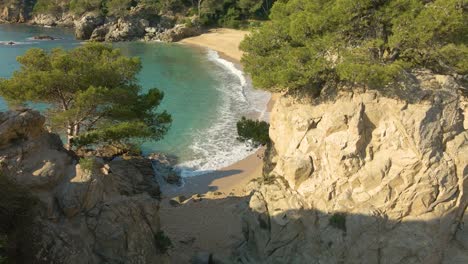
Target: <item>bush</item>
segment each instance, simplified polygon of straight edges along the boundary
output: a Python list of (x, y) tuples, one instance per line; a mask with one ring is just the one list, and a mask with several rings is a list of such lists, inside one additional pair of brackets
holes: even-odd
[(79, 164), (80, 164), (82, 170), (86, 172), (90, 172), (90, 173), (94, 171), (96, 166), (96, 162), (94, 158), (90, 157), (86, 157), (84, 158), (80, 158)]
[(256, 87), (274, 91), (290, 91), (294, 89), (308, 89), (318, 94), (325, 83), (339, 83), (338, 87), (352, 87), (356, 84), (373, 89), (384, 89), (389, 85), (399, 87), (399, 77), (406, 72), (416, 69), (425, 68), (439, 74), (456, 74), (463, 75), (468, 72), (468, 34), (466, 5), (457, 0), (410, 1), (406, 0), (367, 1), (337, 0), (297, 0), (293, 1), (277, 1), (271, 10), (270, 21), (265, 23), (257, 30), (245, 38), (240, 47), (245, 52), (242, 61), (246, 72), (250, 74)]
[(161, 253), (165, 253), (172, 247), (172, 243), (169, 237), (165, 235), (164, 231), (160, 230), (162, 231), (158, 231), (155, 235), (155, 239), (156, 247)]
[(332, 215), (329, 220), (329, 225), (335, 228), (343, 230), (345, 233), (346, 231), (346, 215), (343, 213), (336, 213)]
[(238, 140), (244, 142), (250, 140), (255, 147), (268, 144), (270, 142), (269, 133), (269, 125), (267, 122), (255, 120), (246, 119), (245, 117), (241, 117), (243, 118), (239, 121), (237, 123)]

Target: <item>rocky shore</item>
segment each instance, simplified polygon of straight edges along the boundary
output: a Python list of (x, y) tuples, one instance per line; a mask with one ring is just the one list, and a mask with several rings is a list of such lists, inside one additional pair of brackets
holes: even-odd
[(136, 6), (130, 10), (129, 14), (121, 17), (111, 16), (106, 16), (96, 12), (90, 12), (79, 15), (71, 13), (65, 13), (58, 15), (32, 13), (31, 8), (24, 5), (11, 5), (3, 7), (0, 11), (0, 23), (24, 23), (41, 26), (52, 27), (56, 26), (65, 27), (71, 27), (75, 28), (75, 35), (77, 39), (84, 40), (113, 42), (137, 40), (152, 41), (175, 42), (185, 38), (201, 34), (202, 30), (199, 24), (196, 16), (190, 17), (181, 17), (173, 15), (161, 14), (156, 14), (140, 6)]
[(75, 155), (65, 150), (59, 136), (46, 131), (43, 126), (45, 118), (35, 111), (28, 110), (0, 112), (0, 148), (1, 166), (0, 173), (32, 194), (38, 202), (34, 209), (34, 216), (30, 225), (32, 233), (28, 242), (32, 252), (27, 252), (33, 257), (22, 263), (155, 263), (168, 263), (165, 254), (166, 249), (160, 243), (161, 230), (159, 216), (160, 191), (159, 186), (154, 180), (154, 174), (150, 160), (139, 158), (122, 159), (106, 162), (98, 158), (90, 158), (89, 162), (79, 164)]

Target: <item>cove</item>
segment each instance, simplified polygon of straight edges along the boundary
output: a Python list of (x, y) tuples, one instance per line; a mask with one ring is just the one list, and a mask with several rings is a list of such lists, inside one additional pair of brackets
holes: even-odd
[[(199, 49), (177, 44), (130, 42), (113, 43), (115, 47), (120, 48), (125, 55), (140, 57), (143, 68), (138, 77), (140, 84), (146, 89), (155, 87), (165, 92), (165, 97), (158, 110), (166, 110), (173, 116), (173, 122), (170, 130), (163, 140), (156, 142), (143, 142), (142, 147), (143, 153), (161, 152), (176, 156), (183, 176), (193, 176), (227, 166), (245, 157), (254, 151), (236, 139), (236, 122), (243, 116), (260, 115), (266, 102), (262, 93), (253, 91), (242, 73), (231, 63), (220, 58), (217, 53), (203, 48)], [(0, 77), (7, 78), (20, 67), (15, 58), (30, 48), (52, 49), (58, 47), (69, 49), (83, 44), (74, 39), (72, 30), (63, 28), (47, 28), (22, 25), (0, 25), (0, 73)], [(34, 35), (49, 35), (60, 39), (49, 41), (33, 40)], [(0, 110), (5, 111), (9, 107), (0, 98)], [(37, 110), (44, 110), (46, 105), (33, 105)], [(11, 41), (17, 45), (7, 45)]]

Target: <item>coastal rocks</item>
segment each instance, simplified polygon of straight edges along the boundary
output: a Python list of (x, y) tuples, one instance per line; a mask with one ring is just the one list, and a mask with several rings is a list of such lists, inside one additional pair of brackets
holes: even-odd
[(173, 166), (176, 164), (176, 159), (161, 153), (153, 153), (147, 158), (152, 161), (153, 165), (154, 172), (157, 177), (161, 177), (166, 183), (172, 184), (181, 185), (182, 181), (181, 176), (175, 171)]
[(155, 236), (160, 231), (159, 210), (160, 187), (154, 180), (151, 161), (144, 159), (115, 160), (107, 163), (98, 158), (93, 159), (84, 167), (76, 163), (76, 158), (65, 150), (59, 137), (46, 131), (43, 127), (45, 119), (38, 112), (30, 110), (23, 110), (0, 113), (0, 172), (28, 190), (38, 199), (38, 204), (35, 208), (36, 214), (31, 227), (35, 232), (35, 236), (31, 238), (34, 250), (28, 254), (35, 257), (29, 263), (164, 263), (168, 263), (166, 256), (160, 253)]
[(104, 19), (102, 16), (90, 13), (89, 13), (80, 18), (79, 20), (75, 21), (75, 34), (76, 38), (82, 40), (86, 40), (90, 38), (93, 32), (97, 27), (102, 25), (104, 23)]
[(2, 3), (0, 3), (0, 22), (7, 23), (25, 23), (28, 18), (29, 13), (32, 8), (27, 2), (28, 1), (20, 1), (20, 2), (16, 4), (12, 4), (2, 5)]
[(145, 32), (144, 30), (149, 24), (147, 20), (141, 19), (129, 19), (119, 18), (116, 22), (106, 26), (108, 30), (107, 34), (105, 36), (105, 41), (114, 41), (131, 40), (143, 37)]
[(461, 87), (452, 77), (420, 72), (409, 78), (414, 81), (406, 85), (408, 96), (403, 99), (385, 97), (375, 91), (350, 93), (342, 91), (331, 100), (317, 101), (284, 96), (277, 101), (271, 116), (270, 134), (274, 149), (270, 164), (274, 167), (271, 172), (254, 184), (249, 206), (243, 217), (245, 244), (239, 249), (240, 263), (465, 263), (468, 249), (462, 224), (466, 218), (468, 175), (468, 133), (464, 123), (463, 106), (467, 99), (457, 93)]
[(61, 38), (57, 38), (47, 35), (36, 35), (38, 36), (34, 36), (33, 39), (36, 40), (56, 40)]
[(186, 201), (186, 197), (182, 195), (178, 196), (177, 196), (169, 200), (169, 202), (172, 206), (176, 207), (181, 205)]
[(34, 25), (49, 26), (49, 27), (58, 25), (57, 24), (57, 22), (58, 18), (52, 15), (46, 14), (40, 14), (38, 15), (33, 17), (30, 23)]
[(185, 38), (195, 36), (201, 34), (201, 30), (197, 27), (189, 26), (186, 24), (177, 24), (172, 28), (166, 29), (162, 31), (159, 31), (155, 28), (147, 28), (144, 30), (148, 33), (145, 36), (145, 40), (149, 41), (154, 40), (166, 42), (176, 42), (181, 40)]

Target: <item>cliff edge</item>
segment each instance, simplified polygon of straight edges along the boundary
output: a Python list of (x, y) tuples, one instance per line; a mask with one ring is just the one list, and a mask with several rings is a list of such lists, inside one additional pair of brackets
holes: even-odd
[(107, 163), (99, 160), (90, 161), (85, 168), (77, 164), (75, 157), (64, 149), (59, 136), (48, 132), (44, 128), (45, 118), (35, 111), (28, 110), (0, 112), (0, 173), (29, 192), (37, 199), (38, 203), (34, 208), (34, 216), (30, 226), (33, 232), (29, 238), (32, 252), (28, 252), (32, 259), (21, 259), (25, 263), (168, 263), (160, 242), (159, 199), (159, 187), (153, 178), (153, 172), (150, 160), (140, 159), (118, 160)]
[(462, 224), (468, 220), (466, 209), (468, 204), (468, 143), (466, 99), (457, 92), (461, 87), (453, 77), (420, 72), (412, 76), (412, 83), (408, 85), (405, 98), (388, 98), (375, 91), (338, 93), (332, 100), (309, 100), (285, 95), (276, 103), (271, 116), (270, 134), (273, 154), (269, 161), (273, 170), (250, 185), (253, 192), (248, 209), (244, 214), (243, 220), (245, 242), (239, 249), (239, 263), (468, 263), (468, 229)]

